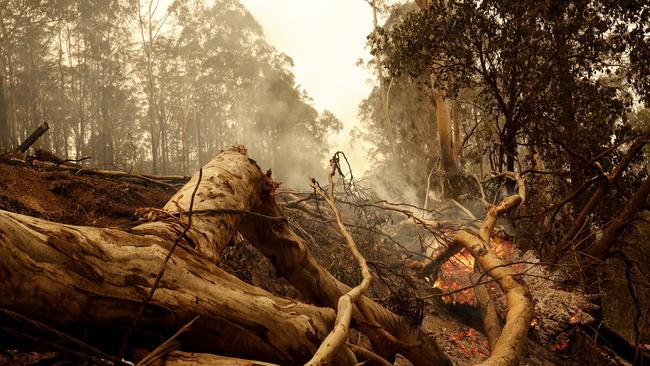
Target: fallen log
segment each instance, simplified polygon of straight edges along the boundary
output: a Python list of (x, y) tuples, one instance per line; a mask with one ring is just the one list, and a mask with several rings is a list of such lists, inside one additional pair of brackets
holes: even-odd
[[(173, 333), (195, 316), (200, 314), (200, 320), (180, 338), (184, 350), (260, 360), (284, 364), (298, 364), (308, 360), (332, 326), (335, 316), (334, 311), (276, 297), (265, 291), (246, 284), (215, 266), (219, 251), (235, 234), (240, 219), (260, 202), (262, 196), (272, 188), (264, 185), (266, 179), (255, 163), (246, 156), (240, 147), (224, 151), (203, 168), (204, 177), (196, 192), (195, 215), (184, 245), (176, 249), (154, 296), (146, 309), (133, 338), (134, 342), (145, 342), (152, 337)], [(173, 241), (183, 229), (183, 204), (190, 199), (188, 191), (195, 188), (196, 176), (171, 199), (164, 210), (152, 210), (146, 217), (150, 221), (125, 230), (71, 226), (54, 223), (0, 210), (0, 306), (24, 315), (58, 329), (93, 329), (97, 332), (107, 329), (118, 330), (129, 327), (144, 297), (148, 293)], [(341, 364), (345, 362), (339, 357), (333, 362)]]
[[(336, 310), (340, 297), (350, 291), (349, 287), (338, 280), (327, 271), (312, 257), (303, 241), (291, 230), (275, 200), (275, 190), (278, 186), (269, 175), (264, 175), (254, 162), (248, 165), (231, 159), (220, 161), (218, 157), (203, 168), (207, 181), (199, 186), (193, 211), (198, 219), (188, 233), (189, 241), (197, 244), (197, 252), (217, 262), (221, 251), (232, 237), (222, 235), (226, 231), (238, 229), (266, 256), (297, 290), (310, 300)], [(439, 349), (434, 339), (419, 329), (414, 329), (404, 319), (366, 297), (360, 297), (351, 314), (356, 324), (373, 342), (380, 355), (392, 359), (399, 352), (417, 365), (445, 365), (449, 362)], [(195, 174), (189, 182), (174, 195), (159, 214), (179, 216), (190, 210), (191, 192), (198, 178)], [(236, 147), (220, 155), (236, 155), (249, 162), (244, 149)], [(218, 168), (219, 174), (210, 178), (207, 171)], [(338, 354), (350, 354), (346, 346)], [(258, 191), (250, 191), (247, 186), (259, 187)]]
[(278, 366), (275, 364), (258, 361), (232, 358), (202, 353), (193, 353), (174, 351), (170, 353), (162, 364), (164, 366)]

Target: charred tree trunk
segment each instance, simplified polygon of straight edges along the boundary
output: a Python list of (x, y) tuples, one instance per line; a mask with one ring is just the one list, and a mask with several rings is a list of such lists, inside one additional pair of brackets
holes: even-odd
[(21, 143), (19, 147), (15, 150), (18, 152), (23, 153), (39, 139), (43, 134), (49, 130), (49, 125), (45, 122), (31, 133), (27, 139)]
[(615, 246), (625, 227), (629, 225), (638, 212), (647, 206), (650, 193), (650, 178), (646, 177), (640, 188), (629, 200), (623, 208), (604, 231), (602, 237), (591, 246), (588, 251), (589, 256), (584, 261), (584, 267), (588, 268), (595, 264), (600, 260), (605, 260), (611, 253), (611, 251)]

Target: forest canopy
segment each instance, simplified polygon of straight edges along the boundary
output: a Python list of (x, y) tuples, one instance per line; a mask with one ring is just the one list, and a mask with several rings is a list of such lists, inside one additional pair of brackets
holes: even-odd
[(310, 167), (320, 165), (329, 149), (326, 141), (328, 134), (342, 128), (341, 122), (330, 112), (316, 110), (306, 92), (297, 85), (291, 70), (292, 58), (280, 53), (265, 41), (261, 27), (249, 12), (236, 0), (220, 0), (215, 2), (175, 0), (167, 9), (159, 1), (133, 0), (47, 1), (22, 1), (10, 6), (1, 6), (2, 30), (0, 34), (0, 76), (3, 88), (0, 106), (0, 145), (15, 147), (45, 119), (53, 127), (42, 143), (44, 148), (60, 156), (73, 157), (92, 156), (97, 166), (166, 174), (188, 174), (213, 156), (214, 152), (236, 142), (245, 143), (260, 162), (281, 174), (282, 178), (294, 184), (303, 184)]

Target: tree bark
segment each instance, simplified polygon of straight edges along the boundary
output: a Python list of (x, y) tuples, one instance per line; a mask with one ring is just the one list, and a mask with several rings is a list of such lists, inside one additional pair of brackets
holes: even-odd
[(443, 168), (447, 176), (454, 176), (458, 174), (458, 167), (456, 159), (454, 157), (454, 149), (452, 145), (453, 137), (452, 138), (451, 119), (451, 102), (445, 97), (444, 92), (436, 87), (436, 78), (435, 73), (431, 73), (431, 86), (433, 91), (436, 108), (436, 120), (438, 131), (441, 153), (441, 157)]
[(264, 362), (243, 359), (226, 357), (202, 353), (195, 353), (172, 351), (165, 359), (161, 366), (278, 366), (275, 364)]
[[(154, 296), (140, 321), (136, 340), (146, 339), (146, 334), (164, 334), (175, 331), (197, 315), (202, 317), (181, 339), (184, 350), (256, 359), (283, 364), (299, 364), (309, 359), (334, 323), (334, 311), (279, 298), (261, 289), (248, 285), (215, 266), (219, 252), (235, 233), (241, 218), (260, 203), (271, 187), (264, 184), (269, 180), (240, 148), (233, 148), (222, 153), (205, 166), (195, 199), (192, 225), (186, 236), (186, 244), (176, 249)], [(190, 192), (199, 181), (197, 175), (169, 201), (163, 210), (151, 210), (146, 216), (150, 221), (129, 229), (79, 227), (54, 223), (0, 210), (0, 305), (54, 327), (66, 329), (92, 328), (96, 330), (128, 327), (149, 290), (173, 241), (182, 231), (183, 214), (189, 206)]]
[(492, 297), (487, 286), (488, 285), (478, 283), (480, 282), (481, 272), (476, 270), (470, 276), (471, 281), (475, 285), (474, 292), (477, 304), (481, 312), (483, 328), (484, 334), (488, 342), (489, 347), (491, 352), (495, 349), (498, 339), (502, 331), (502, 325)]

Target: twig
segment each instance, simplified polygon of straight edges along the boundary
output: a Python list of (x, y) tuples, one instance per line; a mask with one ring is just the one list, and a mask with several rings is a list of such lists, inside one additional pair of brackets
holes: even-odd
[(344, 343), (348, 336), (353, 304), (366, 292), (370, 285), (372, 278), (371, 274), (365, 259), (358, 249), (356, 244), (343, 223), (340, 213), (335, 204), (334, 197), (334, 189), (333, 178), (337, 171), (340, 171), (338, 153), (337, 152), (330, 161), (332, 169), (328, 177), (329, 186), (327, 192), (321, 188), (317, 181), (312, 178), (311, 185), (315, 192), (323, 198), (328, 203), (336, 218), (339, 229), (346, 241), (350, 250), (360, 266), (363, 279), (360, 284), (350, 290), (339, 298), (337, 309), (337, 315), (334, 328), (322, 342), (318, 349), (311, 359), (306, 365), (324, 365), (328, 363), (337, 351)]
[(146, 366), (159, 359), (165, 356), (168, 352), (172, 351), (175, 347), (175, 343), (176, 338), (190, 329), (193, 324), (200, 316), (198, 315), (180, 329), (171, 337), (151, 352), (136, 364), (136, 366)]

